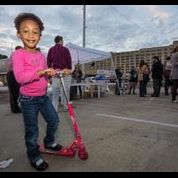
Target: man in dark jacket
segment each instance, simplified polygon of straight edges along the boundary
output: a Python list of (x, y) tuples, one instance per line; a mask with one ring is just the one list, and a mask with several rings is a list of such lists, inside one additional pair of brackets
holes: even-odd
[(158, 56), (154, 56), (153, 59), (154, 59), (152, 67), (152, 73), (153, 85), (154, 93), (150, 96), (155, 97), (159, 97), (160, 95), (161, 83), (163, 79), (163, 63), (162, 65), (161, 61)]

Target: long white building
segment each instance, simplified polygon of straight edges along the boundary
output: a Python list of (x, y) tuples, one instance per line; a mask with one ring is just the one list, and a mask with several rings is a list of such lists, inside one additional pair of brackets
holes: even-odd
[[(132, 66), (138, 66), (139, 62), (143, 59), (151, 68), (153, 56), (158, 56), (161, 60), (164, 65), (165, 58), (171, 55), (173, 47), (176, 47), (174, 46), (178, 45), (178, 41), (173, 41), (172, 45), (155, 47), (150, 48), (146, 48), (140, 49), (136, 51), (132, 51), (122, 52), (112, 53), (113, 59), (114, 64), (115, 68), (120, 68), (123, 73), (125, 73), (125, 74), (129, 72)], [(96, 74), (97, 69), (103, 69), (112, 70), (113, 68), (112, 66), (111, 59), (108, 59), (104, 60), (95, 62), (95, 65), (92, 66), (91, 63), (85, 64), (85, 73), (89, 75), (92, 74)]]

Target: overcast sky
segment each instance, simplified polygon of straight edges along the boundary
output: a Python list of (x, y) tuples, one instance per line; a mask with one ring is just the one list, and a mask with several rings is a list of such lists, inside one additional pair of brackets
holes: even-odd
[[(124, 51), (137, 50), (141, 48), (171, 45), (173, 40), (178, 40), (178, 5), (86, 5), (86, 47), (109, 52), (119, 52)], [(22, 45), (20, 40), (16, 36), (16, 32), (13, 21), (16, 16), (21, 12), (30, 12), (34, 13), (40, 17), (44, 23), (45, 29), (43, 32), (41, 41), (38, 46), (42, 49), (42, 52), (47, 53), (49, 48), (54, 44), (53, 38), (57, 35), (62, 35), (64, 38), (64, 44), (71, 42), (76, 44), (82, 46), (83, 42), (83, 5), (9, 5), (0, 5), (0, 53), (8, 56), (16, 45)]]

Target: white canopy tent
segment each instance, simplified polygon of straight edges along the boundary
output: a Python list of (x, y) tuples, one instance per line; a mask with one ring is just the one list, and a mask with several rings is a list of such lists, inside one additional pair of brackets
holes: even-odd
[[(111, 62), (113, 69), (115, 77), (117, 78), (115, 71), (115, 67), (114, 65), (112, 53), (108, 52), (106, 52), (89, 48), (85, 48), (69, 42), (64, 46), (67, 47), (69, 49), (72, 59), (72, 69), (74, 69), (74, 67), (77, 63), (82, 64), (88, 63), (94, 61), (98, 61), (111, 58)], [(118, 80), (116, 80), (118, 86), (119, 88), (119, 85)], [(84, 73), (83, 64), (82, 66), (82, 70)]]
[(94, 61), (97, 61), (105, 59), (111, 58), (111, 53), (102, 51), (89, 48), (85, 48), (69, 42), (64, 46), (67, 47), (69, 49), (72, 59), (72, 66), (74, 69), (74, 66), (78, 63), (82, 64)]

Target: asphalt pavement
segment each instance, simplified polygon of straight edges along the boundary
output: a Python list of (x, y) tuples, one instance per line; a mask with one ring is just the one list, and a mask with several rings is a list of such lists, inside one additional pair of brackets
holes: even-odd
[[(147, 97), (141, 98), (137, 95), (116, 96), (113, 92), (109, 92), (99, 99), (98, 98), (80, 99), (73, 101), (73, 105), (75, 114), (83, 140), (89, 154), (89, 158), (85, 161), (79, 159), (77, 153), (74, 158), (59, 157), (59, 156), (44, 155), (45, 160), (49, 163), (49, 167), (45, 172), (178, 172), (178, 103), (171, 103), (171, 96), (165, 96), (163, 92), (159, 98), (150, 97), (151, 90)], [(21, 114), (14, 114), (10, 112), (8, 92), (0, 91), (0, 140), (1, 144), (0, 149), (0, 161), (9, 158), (15, 159), (8, 168), (0, 169), (0, 172), (31, 172), (35, 171), (30, 165), (27, 159), (24, 138), (24, 130), (22, 116)], [(74, 139), (72, 125), (68, 112), (64, 112), (59, 108), (60, 125), (55, 139), (64, 146), (70, 145)], [(41, 115), (39, 115), (39, 124), (40, 140), (42, 140), (45, 134), (45, 123)]]

